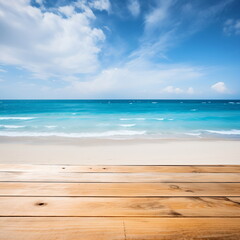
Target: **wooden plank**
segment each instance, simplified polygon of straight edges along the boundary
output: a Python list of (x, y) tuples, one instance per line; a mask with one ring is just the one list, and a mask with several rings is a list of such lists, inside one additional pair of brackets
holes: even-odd
[(127, 197), (132, 196), (240, 196), (240, 183), (53, 183), (23, 182), (0, 182), (0, 196), (123, 196)]
[(240, 218), (169, 218), (162, 219), (160, 218), (109, 218), (104, 217), (100, 218), (86, 217), (85, 218), (81, 217), (39, 217), (2, 217), (0, 220), (1, 229), (0, 234), (0, 240), (56, 240), (127, 240), (171, 240), (175, 239), (180, 240), (208, 240), (212, 239), (225, 240), (240, 240)]
[(50, 173), (40, 172), (36, 173), (26, 172), (0, 172), (0, 181), (15, 181), (19, 182), (24, 181), (52, 182), (147, 182), (208, 182), (240, 182), (240, 173)]
[(122, 220), (111, 218), (48, 218), (43, 217), (41, 218), (15, 218), (13, 217), (9, 218), (0, 218), (0, 239), (3, 240), (70, 240), (120, 240), (125, 239), (123, 227)]
[(208, 240), (212, 239), (221, 240), (240, 240), (240, 219), (221, 219), (217, 218), (209, 219), (211, 218), (193, 219), (180, 218), (176, 219), (161, 219), (157, 218), (153, 219), (129, 219), (124, 221), (126, 235), (126, 239), (143, 240), (183, 240)]
[(134, 216), (177, 217), (181, 216), (188, 217), (214, 217), (218, 216), (225, 217), (240, 217), (240, 197), (233, 197), (229, 198), (225, 197), (171, 197), (145, 198), (121, 198), (99, 197), (20, 197), (0, 197), (0, 216)]
[(89, 166), (65, 165), (41, 165), (19, 164), (0, 164), (0, 171), (15, 171), (20, 172), (18, 171), (29, 172), (39, 172), (43, 171), (44, 172), (48, 171), (53, 172), (117, 172), (132, 173), (145, 172), (180, 173), (240, 173), (240, 165), (209, 165), (205, 166), (197, 165), (175, 166), (152, 166), (154, 165), (148, 166), (115, 166), (109, 165), (95, 166), (97, 165)]

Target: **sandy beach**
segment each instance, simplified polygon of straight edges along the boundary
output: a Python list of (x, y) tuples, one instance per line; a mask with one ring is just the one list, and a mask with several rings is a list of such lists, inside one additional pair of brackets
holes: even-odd
[(2, 138), (0, 140), (0, 163), (54, 164), (74, 164), (83, 165), (104, 164), (109, 165), (113, 164), (118, 165), (180, 165), (195, 164), (199, 165), (210, 164), (240, 164), (240, 141), (222, 140), (188, 140), (107, 140), (93, 139), (83, 140), (54, 138), (50, 139), (38, 138)]

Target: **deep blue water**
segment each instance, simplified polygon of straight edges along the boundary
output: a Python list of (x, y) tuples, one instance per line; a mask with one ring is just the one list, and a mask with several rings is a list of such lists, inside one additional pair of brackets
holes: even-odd
[(10, 136), (14, 137), (23, 136), (54, 136), (86, 138), (92, 137), (97, 138), (168, 138), (188, 137), (199, 138), (208, 137), (231, 138), (240, 138), (240, 100), (0, 100), (0, 136)]

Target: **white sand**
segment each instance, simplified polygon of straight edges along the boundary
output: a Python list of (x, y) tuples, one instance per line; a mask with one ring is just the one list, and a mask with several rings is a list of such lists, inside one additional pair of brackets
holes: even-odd
[(198, 164), (240, 164), (240, 141), (218, 140), (157, 140), (126, 140), (122, 141), (112, 140), (90, 140), (68, 141), (64, 140), (52, 141), (42, 139), (41, 141), (22, 139), (15, 140), (3, 138), (0, 139), (0, 163), (19, 163), (42, 164), (77, 164), (81, 165), (104, 164), (117, 164), (122, 165), (126, 164), (157, 165), (175, 165)]

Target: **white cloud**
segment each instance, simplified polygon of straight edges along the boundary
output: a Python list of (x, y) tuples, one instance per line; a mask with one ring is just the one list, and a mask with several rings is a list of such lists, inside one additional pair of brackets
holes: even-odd
[(193, 88), (191, 87), (189, 87), (185, 90), (181, 88), (172, 86), (168, 86), (164, 88), (163, 91), (163, 92), (175, 94), (184, 94), (182, 93), (191, 95), (195, 94), (195, 92)]
[(189, 94), (194, 94), (195, 92), (193, 88), (194, 87), (189, 87), (186, 92)]
[(224, 82), (218, 82), (214, 84), (210, 87), (215, 91), (220, 93), (224, 93), (228, 92), (228, 90)]
[(225, 34), (230, 35), (240, 35), (240, 19), (235, 20), (231, 19), (229, 19), (224, 23), (224, 26), (223, 30)]
[(40, 5), (42, 5), (44, 1), (45, 0), (36, 0), (34, 1)]
[(44, 77), (83, 73), (92, 73), (99, 67), (98, 55), (101, 50), (101, 42), (105, 40), (105, 35), (101, 29), (92, 27), (92, 22), (96, 18), (89, 7), (85, 7), (82, 12), (74, 14), (74, 6), (70, 6), (62, 7), (58, 10), (69, 17), (65, 18), (60, 14), (51, 12), (41, 11), (41, 9), (31, 6), (28, 0), (10, 0), (6, 1), (0, 1), (0, 31), (5, 33), (0, 38), (0, 63), (20, 66), (32, 72), (38, 77)]
[(163, 91), (163, 92), (172, 93), (176, 94), (183, 93), (183, 90), (180, 88), (175, 87), (171, 86), (168, 86), (164, 88)]
[(89, 2), (89, 6), (90, 6), (94, 8), (102, 11), (103, 10), (109, 11), (110, 9), (110, 4), (109, 0), (94, 0), (91, 2)]
[(0, 68), (0, 72), (4, 73), (8, 71), (5, 70)]
[(65, 15), (66, 17), (70, 17), (75, 13), (75, 9), (74, 6), (70, 5), (68, 6), (59, 7), (59, 11)]
[(140, 5), (138, 0), (129, 0), (128, 8), (131, 13), (134, 17), (137, 17), (140, 13)]
[(141, 39), (141, 46), (133, 52), (133, 56), (155, 57), (167, 59), (166, 53), (170, 48), (175, 46), (187, 38), (201, 30), (215, 20), (218, 15), (225, 7), (233, 2), (233, 0), (220, 0), (213, 4), (206, 5), (201, 3), (203, 1), (186, 1), (174, 0), (160, 0), (156, 1), (152, 1), (156, 3), (152, 8), (145, 16), (144, 29), (144, 33)]
[(80, 98), (159, 98), (168, 96), (170, 97), (174, 94), (186, 93), (193, 94), (193, 89), (191, 88), (185, 90), (175, 87), (170, 86), (163, 88), (167, 81), (168, 82), (180, 81), (197, 79), (203, 74), (202, 71), (197, 68), (189, 66), (173, 65), (153, 65), (148, 62), (139, 62), (136, 60), (125, 64), (125, 65), (119, 68), (110, 68), (103, 71), (99, 74), (92, 77), (84, 81), (80, 81), (73, 78), (68, 79), (71, 83), (71, 85), (62, 91), (70, 92), (76, 96), (76, 95)]
[(169, 10), (173, 3), (173, 0), (159, 0), (157, 3), (159, 4), (150, 12), (145, 16), (145, 29), (148, 30), (156, 27), (160, 27), (163, 23), (163, 21), (167, 19), (169, 16), (170, 15)]

